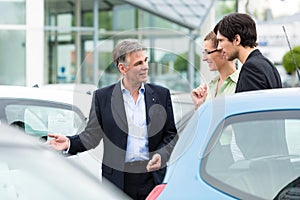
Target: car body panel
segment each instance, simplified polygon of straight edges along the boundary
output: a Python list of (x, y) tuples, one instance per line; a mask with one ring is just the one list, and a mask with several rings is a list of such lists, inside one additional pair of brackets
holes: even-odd
[(182, 131), (187, 124), (191, 116), (193, 115), (194, 111), (194, 106), (190, 93), (183, 92), (177, 91), (171, 91), (171, 97), (173, 109), (175, 123), (177, 128), (178, 133), (182, 132)]
[[(198, 110), (192, 117), (186, 127), (181, 134), (170, 159), (166, 176), (163, 182), (167, 184), (158, 199), (193, 199), (197, 198), (210, 199), (238, 199), (215, 187), (210, 183), (213, 182), (203, 175), (204, 171), (201, 167), (206, 163), (203, 163), (208, 154), (210, 141), (214, 141), (215, 133), (218, 128), (222, 127), (225, 119), (242, 116), (247, 114), (266, 113), (278, 111), (300, 111), (300, 88), (288, 88), (286, 89), (281, 89), (265, 90), (240, 93), (229, 96), (217, 98), (207, 102), (201, 106)], [(252, 196), (248, 194), (247, 198), (261, 199), (256, 196)], [(241, 191), (242, 196), (246, 194)], [(300, 116), (296, 119), (300, 119)]]
[(27, 199), (35, 200), (42, 199), (46, 200), (85, 199), (89, 200), (100, 199), (131, 199), (114, 185), (106, 180), (101, 181), (79, 165), (67, 159), (57, 152), (49, 148), (45, 143), (41, 143), (37, 138), (24, 134), (18, 130), (3, 124), (0, 127), (1, 134), (0, 135), (0, 199), (8, 199), (12, 200)]

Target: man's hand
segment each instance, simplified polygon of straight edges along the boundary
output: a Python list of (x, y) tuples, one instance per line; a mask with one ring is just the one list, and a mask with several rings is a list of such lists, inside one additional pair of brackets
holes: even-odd
[(148, 172), (154, 171), (160, 169), (161, 167), (161, 157), (160, 155), (156, 153), (157, 154), (154, 154), (152, 158), (148, 163), (147, 167), (146, 168)]
[(69, 145), (69, 140), (66, 136), (62, 135), (54, 134), (49, 133), (48, 136), (48, 137), (53, 138), (53, 139), (46, 142), (46, 144), (52, 145), (51, 146), (51, 147), (57, 150), (67, 150)]
[(205, 102), (207, 95), (207, 86), (205, 83), (204, 85), (200, 85), (200, 86), (192, 90), (191, 94), (192, 98), (195, 108), (195, 110), (197, 110), (199, 106), (203, 104)]

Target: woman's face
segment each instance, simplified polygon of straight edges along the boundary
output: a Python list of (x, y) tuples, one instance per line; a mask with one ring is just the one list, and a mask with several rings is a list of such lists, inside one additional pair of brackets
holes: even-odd
[(214, 46), (212, 41), (210, 40), (206, 40), (205, 42), (204, 40), (203, 49), (202, 60), (207, 62), (209, 67), (210, 71), (215, 71), (219, 69), (225, 60), (223, 54), (222, 56), (222, 51), (218, 51), (216, 47)]

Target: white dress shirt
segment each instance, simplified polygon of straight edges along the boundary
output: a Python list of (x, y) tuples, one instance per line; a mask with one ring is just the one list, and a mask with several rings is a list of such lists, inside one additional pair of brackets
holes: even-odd
[(149, 160), (148, 138), (146, 118), (146, 109), (144, 95), (145, 89), (143, 83), (139, 91), (138, 100), (135, 102), (133, 97), (130, 93), (124, 86), (121, 81), (121, 87), (127, 119), (128, 125), (128, 135), (125, 162), (130, 162), (144, 160)]

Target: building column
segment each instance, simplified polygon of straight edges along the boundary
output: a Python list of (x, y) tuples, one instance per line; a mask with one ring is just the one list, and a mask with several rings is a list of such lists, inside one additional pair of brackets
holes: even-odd
[[(75, 32), (75, 60), (76, 70), (77, 72), (76, 83), (81, 83), (82, 79), (82, 71), (81, 67), (82, 61), (82, 55), (81, 46), (82, 48), (81, 34), (80, 30), (79, 30)], [(75, 11), (74, 9), (75, 17), (75, 26), (77, 27), (81, 27), (81, 2), (80, 0), (76, 0), (75, 3)]]
[(45, 84), (45, 78), (46, 74), (44, 73), (45, 69), (44, 60), (44, 0), (26, 0), (26, 86), (32, 86), (36, 84), (41, 85)]
[(99, 5), (98, 0), (94, 0), (93, 12), (93, 23), (94, 28), (93, 37), (93, 49), (94, 47), (93, 54), (93, 72), (94, 70), (93, 79), (93, 83), (97, 86), (98, 86), (99, 74), (98, 64), (99, 62), (99, 55), (98, 51), (99, 51), (98, 43), (99, 31), (99, 18), (98, 20), (99, 13)]
[(188, 80), (190, 84), (190, 85), (193, 89), (195, 87), (194, 82), (195, 65), (195, 43), (194, 36), (192, 32), (192, 30), (190, 30), (189, 33), (189, 42), (188, 59)]

